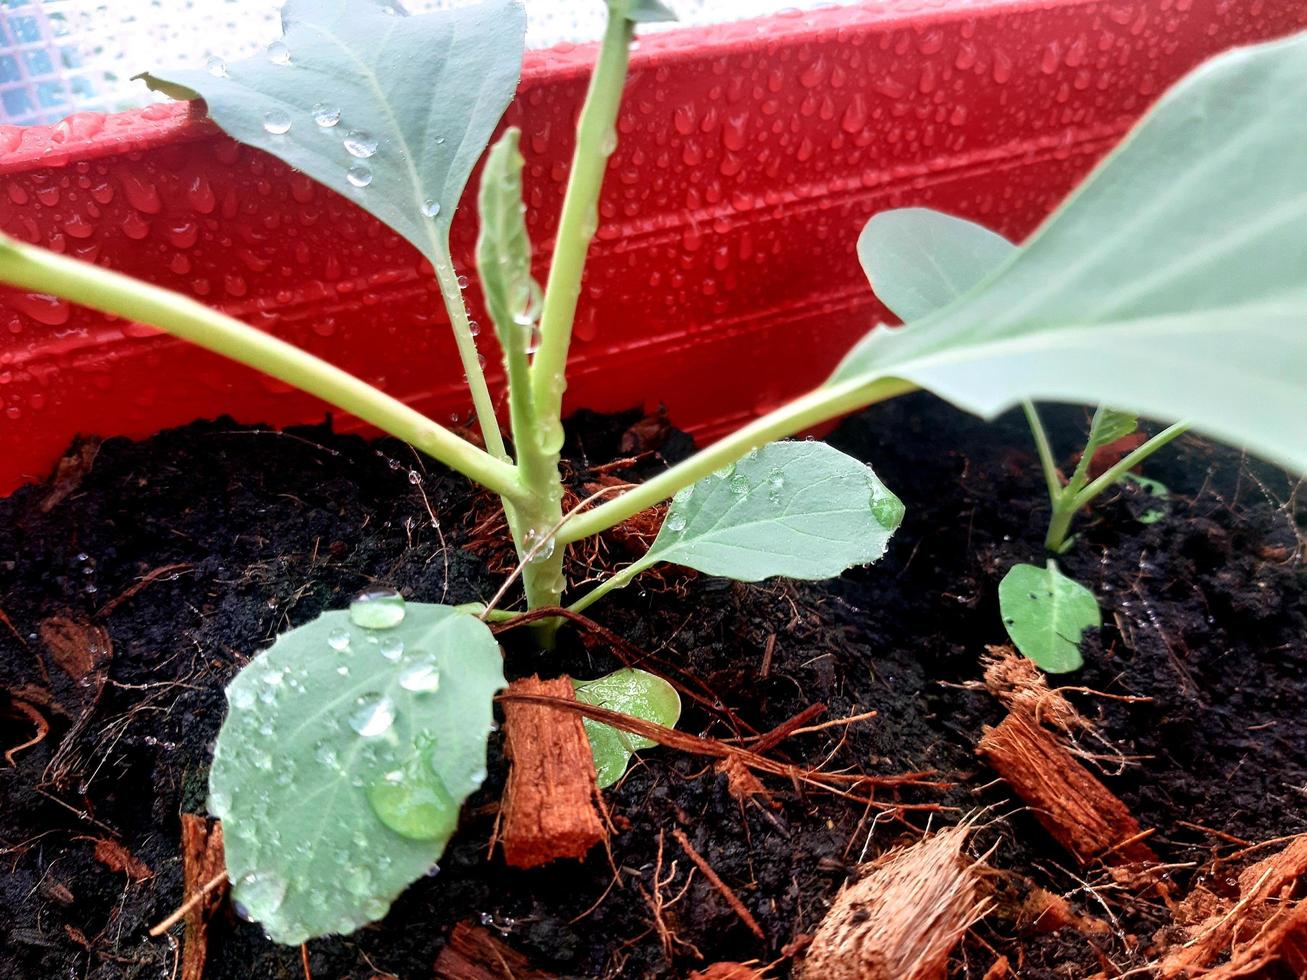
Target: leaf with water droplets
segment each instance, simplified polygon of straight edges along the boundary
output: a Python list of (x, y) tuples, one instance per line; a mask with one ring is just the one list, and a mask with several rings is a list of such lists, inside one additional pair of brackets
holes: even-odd
[(883, 378), (902, 378), (987, 418), (1025, 399), (1107, 404), (1160, 419), (1187, 419), (1197, 428), (1307, 473), (1307, 427), (1285, 421), (1307, 416), (1307, 288), (1301, 257), (1307, 250), (1307, 204), (1302, 173), (1307, 151), (1307, 33), (1229, 52), (1206, 63), (1165, 94), (1128, 136), (1020, 249), (963, 297), (899, 330), (874, 330), (849, 353), (827, 384), (857, 389)]
[(493, 694), (504, 686), (499, 646), (481, 620), (443, 605), (397, 602), (395, 593), (376, 593), (282, 635), (271, 648), (258, 655), (227, 687), (229, 713), (220, 732), (210, 773), (210, 807), (224, 822), (227, 864), (236, 903), (277, 941), (293, 945), (329, 933), (347, 933), (384, 915), (395, 897), (437, 861), (456, 825), (460, 804), (484, 779)]
[(1060, 573), (1055, 563), (1050, 560), (1045, 568), (1024, 564), (1015, 565), (1001, 580), (998, 591), (1001, 614), (1009, 636), (1020, 652), (1045, 671), (1053, 673), (1077, 670), (1084, 663), (1079, 648), (1084, 630), (1101, 626), (1101, 616), (1097, 600), (1089, 589)]
[[(573, 681), (577, 699), (588, 704), (602, 707), (670, 728), (675, 726), (680, 717), (681, 705), (678, 693), (667, 681), (651, 673), (633, 668), (623, 668), (591, 681)], [(586, 718), (583, 722), (591, 747), (599, 787), (604, 788), (614, 784), (624, 773), (631, 756), (636, 750), (655, 747), (657, 742), (615, 728), (609, 725)]]
[(903, 517), (903, 505), (865, 464), (822, 442), (788, 441), (768, 444), (737, 462), (728, 472), (713, 474), (675, 495), (659, 533), (648, 553), (635, 564), (642, 569), (667, 561), (711, 574), (752, 582), (777, 575), (806, 580), (833, 577), (851, 566), (878, 561)]
[(489, 0), (477, 5), (407, 17), (383, 0), (289, 0), (282, 11), (283, 37), (269, 53), (227, 65), (220, 75), (203, 69), (161, 71), (141, 76), (151, 87), (174, 96), (203, 98), (214, 121), (235, 139), (259, 147), (356, 202), (414, 244), (433, 264), (440, 259), (457, 204), (472, 170), (516, 89), (524, 44), (525, 14), (518, 0)]

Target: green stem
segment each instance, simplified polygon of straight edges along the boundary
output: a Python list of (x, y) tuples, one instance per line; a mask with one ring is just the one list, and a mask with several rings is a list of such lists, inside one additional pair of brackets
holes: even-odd
[(396, 399), (312, 355), (189, 298), (112, 271), (0, 236), (0, 280), (22, 288), (54, 294), (85, 306), (157, 328), (256, 369), (319, 398), (408, 443), (508, 499), (519, 500), (524, 492), (515, 467), (476, 447)]
[(626, 586), (641, 572), (657, 563), (641, 558), (610, 577), (588, 592), (579, 599), (567, 607), (572, 612), (582, 612), (592, 604), (610, 592)]
[[(611, 12), (579, 121), (571, 170), (558, 225), (554, 258), (549, 271), (540, 323), (541, 341), (532, 365), (533, 395), (538, 419), (552, 421), (560, 418), (567, 357), (588, 248), (597, 228), (599, 196), (608, 159), (616, 144), (615, 124), (626, 76), (633, 25), (625, 17)], [(562, 428), (554, 423), (559, 436)]]
[(869, 383), (858, 380), (818, 388), (757, 419), (654, 478), (641, 484), (619, 497), (578, 515), (565, 523), (559, 533), (557, 542), (561, 546), (600, 532), (672, 496), (682, 488), (741, 458), (752, 449), (861, 408), (916, 390), (916, 385), (899, 379), (884, 378)]
[(1055, 505), (1045, 544), (1047, 550), (1058, 553), (1064, 549), (1070, 525), (1075, 515), (1129, 471), (1189, 429), (1190, 423), (1182, 421), (1168, 427), (1155, 435), (1085, 486), (1073, 491), (1070, 484)]
[(1033, 402), (1026, 400), (1022, 402), (1022, 407), (1028, 421), (1037, 449), (1051, 502), (1055, 507), (1062, 492), (1062, 487), (1048, 436)]
[(1075, 496), (1074, 505), (1077, 510), (1083, 507), (1115, 483), (1123, 476), (1150, 456), (1189, 430), (1192, 425), (1186, 421), (1181, 421), (1170, 426), (1155, 435), (1123, 458), (1086, 486)]
[(436, 244), (437, 260), (433, 265), (444, 303), (449, 315), (459, 354), (486, 449), (491, 455), (503, 461), (510, 460), (500, 431), (492, 397), (488, 388), (470, 321), (450, 253), (447, 238), (443, 238)]

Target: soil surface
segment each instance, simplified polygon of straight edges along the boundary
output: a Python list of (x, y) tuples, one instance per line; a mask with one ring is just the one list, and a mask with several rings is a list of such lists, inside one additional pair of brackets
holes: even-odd
[[(996, 601), (997, 582), (1014, 561), (1040, 562), (1047, 510), (1041, 475), (1019, 418), (984, 425), (923, 396), (899, 400), (845, 422), (830, 441), (870, 463), (907, 504), (907, 518), (881, 563), (826, 583), (767, 582), (750, 586), (667, 573), (627, 589), (592, 609), (595, 618), (730, 711), (686, 701), (684, 731), (731, 738), (729, 715), (761, 732), (820, 702), (829, 721), (875, 710), (876, 718), (787, 739), (769, 754), (805, 766), (883, 774), (932, 769), (953, 788), (881, 790), (883, 800), (943, 807), (889, 813), (775, 780), (765, 784), (771, 803), (738, 801), (709, 761), (664, 749), (645, 751), (606, 802), (621, 831), (587, 860), (521, 873), (485, 857), (505, 768), (495, 743), (486, 787), (472, 799), (437, 875), (416, 882), (377, 926), (308, 944), (313, 978), (426, 977), (455, 922), (483, 924), (540, 968), (565, 976), (679, 977), (716, 960), (762, 960), (786, 976), (785, 946), (812, 932), (851, 867), (936, 826), (982, 811), (972, 853), (990, 850), (998, 893), (1019, 897), (1037, 883), (1111, 925), (1105, 935), (1023, 933), (1001, 904), (954, 953), (955, 975), (978, 977), (1004, 952), (1023, 978), (1069, 978), (1146, 963), (1150, 938), (1171, 919), (1163, 902), (1100, 886), (1099, 872), (1078, 869), (973, 755), (983, 727), (1003, 718), (1003, 708), (977, 685), (984, 646), (1005, 640)], [(468, 551), (468, 529), (486, 509), (466, 484), (396, 443), (334, 434), (327, 425), (279, 433), (217, 420), (146, 439), (75, 447), (58, 478), (0, 501), (0, 750), (11, 753), (0, 769), (0, 978), (173, 978), (177, 945), (146, 933), (180, 903), (179, 814), (204, 812), (207, 760), (224, 711), (223, 684), (274, 636), (372, 585), (394, 585), (410, 598), (454, 603), (488, 598), (498, 585), (493, 550)], [(1284, 474), (1188, 436), (1148, 463), (1147, 474), (1172, 488), (1166, 515), (1154, 524), (1137, 520), (1154, 505), (1136, 492), (1115, 492), (1079, 521), (1080, 538), (1060, 566), (1101, 597), (1105, 626), (1085, 644), (1086, 668), (1053, 680), (1086, 689), (1068, 695), (1097, 725), (1104, 780), (1132, 809), (1181, 892), (1209, 875), (1212, 855), (1307, 829), (1307, 578), (1302, 568), (1304, 511)], [(300, 950), (276, 946), (224, 909), (211, 927), (208, 980), (304, 977)], [(541, 660), (510, 634), (508, 672), (596, 676), (621, 664), (608, 650), (569, 631), (558, 654)], [(577, 473), (616, 458), (631, 416), (575, 422), (569, 450)], [(757, 918), (768, 939), (758, 941), (672, 838), (678, 827)], [(1081, 411), (1052, 412), (1057, 443), (1069, 454), (1086, 421)], [(636, 468), (651, 473), (686, 449), (676, 436)], [(1091, 692), (1149, 698), (1128, 703)]]

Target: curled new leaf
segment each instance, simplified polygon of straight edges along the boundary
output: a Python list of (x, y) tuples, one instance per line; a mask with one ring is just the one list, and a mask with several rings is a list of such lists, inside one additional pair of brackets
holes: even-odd
[(477, 263), (487, 307), (506, 351), (525, 348), (529, 342), (540, 291), (531, 274), (531, 245), (525, 222), (521, 177), (523, 158), (518, 148), (520, 131), (510, 127), (489, 152), (483, 172), (479, 196), (480, 231), (477, 243)]
[(227, 866), (239, 912), (261, 923), (272, 939), (291, 945), (329, 933), (347, 933), (383, 916), (399, 893), (436, 863), (455, 827), (461, 802), (483, 782), (493, 694), (504, 686), (499, 647), (484, 622), (446, 606), (403, 602), (397, 595), (380, 597), (320, 617), (285, 634), (247, 666), (228, 686), (229, 713), (220, 732), (210, 773), (210, 809), (223, 820)]
[[(577, 700), (609, 709), (666, 727), (674, 727), (680, 716), (681, 705), (678, 693), (668, 682), (653, 674), (635, 668), (623, 668), (591, 681), (574, 681)], [(624, 773), (631, 756), (637, 750), (653, 747), (658, 743), (587, 718), (583, 722), (591, 746), (599, 788), (604, 788), (616, 783)]]
[(416, 246), (432, 263), (440, 263), (455, 209), (472, 170), (516, 89), (524, 43), (525, 13), (518, 0), (499, 0), (409, 17), (396, 4), (379, 0), (289, 0), (282, 11), (283, 37), (266, 54), (205, 70), (167, 70), (141, 76), (153, 87), (179, 96), (191, 91), (203, 98), (214, 121), (234, 139), (261, 148), (359, 204)]

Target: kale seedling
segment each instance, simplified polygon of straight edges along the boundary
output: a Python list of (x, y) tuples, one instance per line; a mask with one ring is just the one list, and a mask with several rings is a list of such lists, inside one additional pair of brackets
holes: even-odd
[[(407, 18), (392, 0), (291, 0), (283, 14), (284, 38), (266, 58), (148, 78), (179, 97), (203, 97), (213, 119), (235, 138), (270, 152), (372, 212), (430, 259), (448, 310), (484, 439), (484, 450), (336, 367), (181, 295), (11, 239), (0, 239), (0, 279), (161, 328), (305, 390), (410, 444), (500, 495), (517, 548), (527, 606), (554, 608), (565, 596), (562, 549), (672, 497), (649, 554), (570, 603), (578, 610), (660, 561), (748, 581), (774, 576), (821, 578), (881, 557), (904, 507), (866, 466), (821, 443), (773, 442), (850, 411), (923, 387), (986, 417), (1030, 399), (1113, 404), (1159, 418), (1181, 418), (1301, 471), (1307, 469), (1307, 432), (1287, 421), (1307, 415), (1307, 278), (1298, 259), (1307, 249), (1301, 162), (1307, 155), (1307, 35), (1239, 51), (1212, 61), (1172, 89), (1024, 247), (899, 330), (874, 330), (848, 354), (828, 381), (620, 496), (564, 514), (558, 464), (564, 372), (586, 255), (595, 230), (635, 23), (670, 16), (658, 0), (607, 0), (609, 19), (578, 125), (575, 151), (545, 286), (532, 280), (516, 132), (508, 130), (487, 156), (479, 198), (478, 270), (506, 368), (511, 450), (499, 427), (448, 247), (449, 227), (465, 184), (516, 88), (525, 17), (513, 0)], [(212, 809), (223, 818), (234, 898), (281, 943), (351, 929), (382, 916), (399, 892), (436, 862), (455, 827), (459, 805), (483, 781), (493, 693), (504, 684), (498, 647), (485, 621), (506, 615), (498, 609), (406, 603), (396, 594), (379, 592), (281, 636), (234, 679), (210, 777)], [(655, 688), (628, 677), (584, 683), (579, 695), (663, 717), (676, 707)], [(638, 743), (601, 734), (594, 746), (600, 767), (610, 774)], [(537, 635), (547, 646), (556, 624), (547, 621)]]

